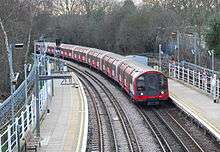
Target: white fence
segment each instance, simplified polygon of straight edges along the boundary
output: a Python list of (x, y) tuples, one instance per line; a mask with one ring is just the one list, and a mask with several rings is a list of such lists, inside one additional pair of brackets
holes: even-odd
[[(25, 110), (20, 113), (19, 117), (16, 118), (14, 123), (9, 125), (8, 126), (6, 130), (1, 134), (0, 135), (0, 152), (8, 152), (17, 151), (18, 139), (21, 140), (24, 136), (27, 130), (28, 131), (30, 128), (31, 130), (35, 128), (36, 121), (35, 116), (36, 116), (35, 111), (35, 98), (36, 97), (32, 96), (31, 104), (30, 105), (26, 105)], [(47, 88), (47, 84), (46, 82), (40, 91), (39, 95), (40, 107), (40, 114), (42, 115), (45, 110), (46, 110), (47, 106), (48, 97)]]
[(175, 78), (191, 85), (210, 95), (215, 99), (219, 99), (220, 95), (220, 81), (219, 77), (212, 75), (208, 75), (205, 70), (203, 71), (190, 69), (180, 65), (169, 64), (169, 76)]

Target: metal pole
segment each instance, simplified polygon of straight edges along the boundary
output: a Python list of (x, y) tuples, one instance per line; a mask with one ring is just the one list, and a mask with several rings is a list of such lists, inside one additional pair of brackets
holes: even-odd
[(39, 66), (38, 65), (38, 61), (36, 51), (36, 47), (35, 50), (35, 61), (37, 68), (36, 66), (35, 73), (35, 87), (36, 103), (36, 131), (37, 137), (40, 137), (40, 111), (39, 107), (40, 109), (39, 96), (39, 87), (38, 78), (39, 80), (38, 70)]
[(214, 74), (214, 50), (211, 51), (212, 55), (212, 70)]
[(19, 131), (20, 127), (20, 126), (18, 122), (18, 119), (16, 119), (16, 130), (17, 142), (17, 146), (18, 152), (21, 152), (20, 137)]
[(197, 47), (196, 43), (198, 42), (196, 42), (197, 36), (196, 38), (196, 33), (194, 33), (194, 46), (193, 44), (194, 48), (194, 63), (197, 64)]
[(27, 64), (25, 62), (24, 66), (25, 80), (25, 100), (26, 106), (28, 104), (27, 99)]
[(54, 96), (54, 80), (52, 78), (52, 96)]
[(14, 76), (13, 65), (13, 57), (12, 59), (13, 46), (14, 45), (10, 44), (9, 49), (9, 56), (8, 56), (10, 71), (10, 81), (11, 95), (11, 105), (12, 119), (12, 125), (15, 120), (14, 107), (14, 94), (13, 96), (15, 89), (15, 85), (13, 83)]
[(178, 29), (177, 32), (177, 60), (179, 64), (180, 58), (180, 33)]
[(159, 69), (161, 72), (161, 52), (162, 48), (161, 50), (162, 45), (160, 43), (159, 45)]

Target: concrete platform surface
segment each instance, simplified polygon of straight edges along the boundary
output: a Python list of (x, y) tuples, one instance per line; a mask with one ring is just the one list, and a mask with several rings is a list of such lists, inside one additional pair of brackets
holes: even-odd
[(219, 141), (220, 139), (220, 103), (214, 103), (212, 98), (196, 90), (189, 86), (184, 85), (179, 82), (170, 79), (169, 81), (169, 85), (170, 95), (174, 102), (181, 108), (186, 112), (191, 115), (207, 128)]
[(88, 110), (86, 97), (81, 84), (76, 76), (72, 72), (71, 74), (74, 78), (73, 82), (75, 81), (80, 87), (76, 88), (72, 85), (61, 85), (62, 80), (54, 80), (54, 93), (55, 95), (49, 105), (50, 113), (46, 115), (46, 116), (42, 122), (41, 127), (41, 146), (39, 149), (40, 152), (72, 152), (85, 151), (86, 147), (87, 140), (88, 118)]

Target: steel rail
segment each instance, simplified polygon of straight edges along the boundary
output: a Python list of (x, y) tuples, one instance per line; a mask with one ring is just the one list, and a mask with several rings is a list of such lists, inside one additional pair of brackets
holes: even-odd
[(152, 120), (139, 109), (141, 108), (136, 108), (141, 115), (145, 122), (152, 132), (156, 138), (159, 144), (162, 149), (163, 152), (172, 152), (172, 150), (168, 143), (161, 133), (157, 126), (152, 122), (154, 121), (150, 121)]
[(103, 128), (101, 120), (99, 113), (100, 113), (95, 102), (95, 98), (94, 96), (96, 93), (93, 89), (93, 94), (91, 89), (89, 89), (89, 85), (88, 87), (85, 82), (80, 78), (79, 78), (83, 85), (87, 91), (92, 101), (96, 116), (98, 127), (98, 132), (99, 140), (98, 138), (99, 142), (99, 150), (100, 152), (104, 152), (104, 146), (103, 131), (102, 127)]
[[(77, 70), (82, 72), (89, 77), (95, 82), (96, 82), (99, 87), (100, 87), (107, 96), (114, 107), (121, 121), (120, 121), (123, 127), (124, 132), (126, 136), (127, 142), (128, 142), (130, 151), (134, 152), (139, 151), (141, 151), (141, 148), (139, 144), (133, 128), (132, 129), (131, 124), (123, 109), (121, 107), (117, 100), (116, 100), (114, 96), (108, 88), (98, 79), (92, 75), (87, 71), (83, 71), (79, 69), (76, 67), (70, 67), (77, 71)], [(128, 131), (128, 127), (129, 127), (131, 131)], [(126, 121), (128, 122), (126, 126)], [(67, 65), (71, 66), (70, 64)], [(132, 135), (132, 139), (131, 137)], [(125, 116), (122, 116), (123, 115)], [(124, 117), (126, 118), (123, 118)]]
[[(167, 116), (169, 116), (173, 121), (179, 128), (179, 130), (183, 132), (187, 137), (188, 137), (189, 141), (190, 139), (193, 145), (196, 149), (195, 151), (205, 152), (205, 150), (203, 150), (203, 149), (198, 143), (185, 129), (184, 127), (183, 129), (183, 127), (172, 115), (167, 112), (165, 112)], [(172, 126), (174, 127), (173, 124)], [(187, 141), (189, 142), (188, 139)], [(189, 146), (191, 145), (186, 145)], [(184, 139), (183, 141), (185, 141)]]
[[(113, 123), (111, 119), (109, 110), (107, 110), (107, 108), (98, 91), (95, 87), (88, 79), (89, 78), (85, 78), (87, 77), (81, 73), (84, 73), (78, 69), (77, 70), (79, 71), (76, 71), (75, 67), (74, 67), (70, 65), (67, 65), (73, 70), (81, 77), (87, 82), (93, 91), (97, 96), (100, 102), (102, 103), (105, 110), (107, 114), (110, 124), (112, 134), (113, 138), (112, 140), (115, 142), (113, 142), (114, 144), (114, 151), (118, 152), (116, 151), (118, 151), (118, 145), (116, 135), (114, 130)], [(94, 100), (95, 107), (98, 109), (98, 107), (96, 103), (95, 102)], [(104, 148), (104, 143), (103, 146)]]
[[(137, 137), (133, 128), (130, 121), (129, 120), (125, 112), (118, 101), (117, 100), (109, 89), (98, 79), (92, 75), (87, 71), (84, 72), (87, 73), (89, 77), (95, 81), (102, 89), (105, 92), (109, 99), (111, 101), (117, 112), (119, 117), (121, 120), (124, 130), (125, 134), (126, 134), (129, 145), (129, 147), (130, 151), (134, 152), (141, 151), (141, 147), (138, 142)], [(126, 126), (126, 122), (127, 120), (127, 124)]]

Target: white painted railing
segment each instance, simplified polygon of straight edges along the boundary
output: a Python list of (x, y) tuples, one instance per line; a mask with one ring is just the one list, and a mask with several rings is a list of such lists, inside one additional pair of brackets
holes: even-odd
[[(35, 121), (36, 116), (35, 111), (35, 98), (36, 97), (32, 96), (31, 104), (30, 105), (26, 105), (25, 110), (24, 110), (20, 113), (19, 117), (16, 118), (14, 123), (13, 124), (9, 124), (5, 131), (1, 134), (0, 135), (0, 152), (11, 152), (16, 150), (18, 142), (18, 139), (20, 140), (25, 137), (24, 136), (27, 130), (28, 131), (30, 128), (31, 130), (35, 128), (36, 120)], [(40, 91), (39, 95), (40, 105), (40, 112), (41, 116), (46, 109), (48, 98), (47, 88), (47, 84), (46, 82)]]
[(196, 70), (185, 68), (184, 66), (173, 64), (169, 64), (169, 77), (171, 77), (177, 79), (195, 87), (199, 89), (205, 93), (212, 96), (214, 100), (215, 99), (219, 99), (220, 95), (220, 79), (216, 76), (208, 74), (205, 70), (203, 71)]

